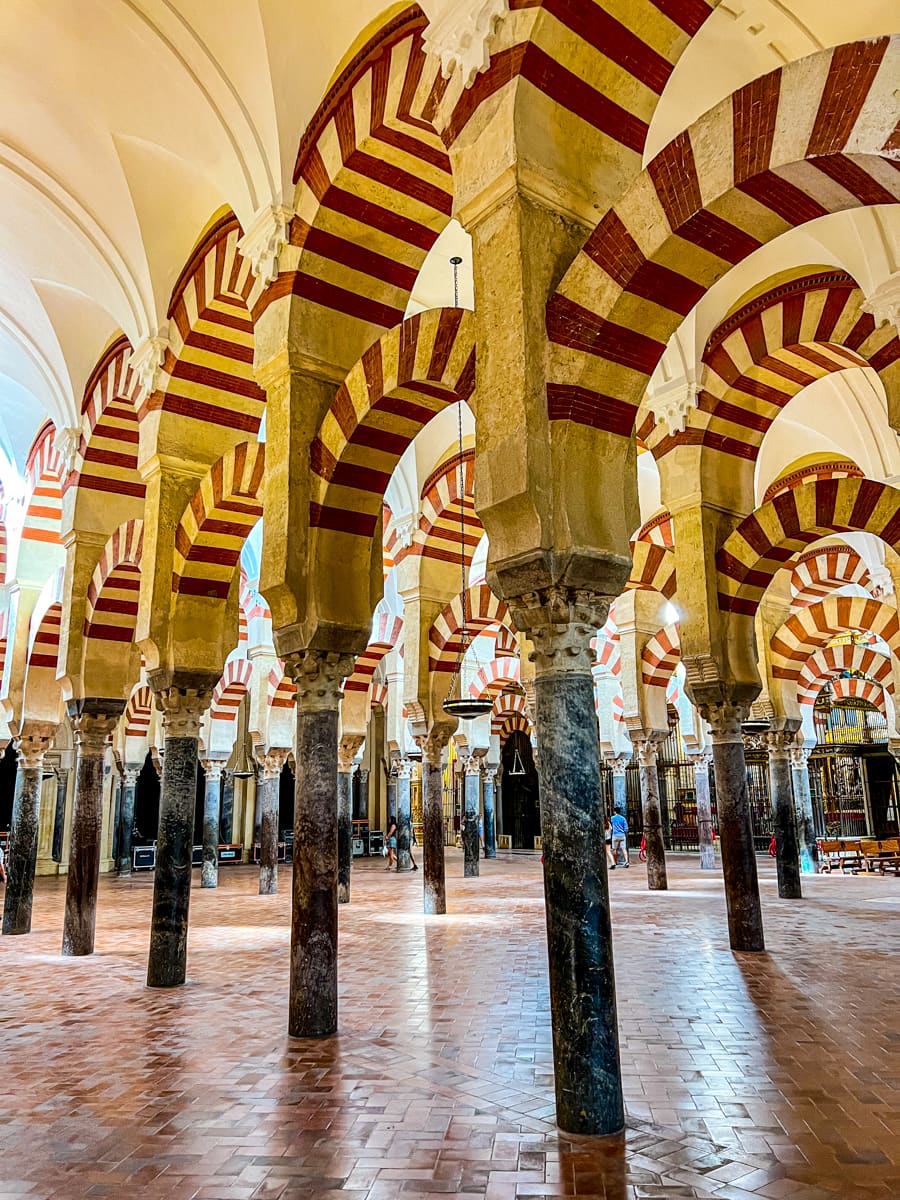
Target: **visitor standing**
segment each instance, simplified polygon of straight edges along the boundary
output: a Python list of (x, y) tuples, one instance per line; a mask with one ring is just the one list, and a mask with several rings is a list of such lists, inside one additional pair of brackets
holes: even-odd
[(627, 844), (627, 835), (629, 831), (628, 823), (623, 813), (616, 811), (613, 815), (611, 821), (611, 848), (613, 859), (613, 866), (619, 862), (619, 853), (621, 852), (626, 869), (630, 866)]

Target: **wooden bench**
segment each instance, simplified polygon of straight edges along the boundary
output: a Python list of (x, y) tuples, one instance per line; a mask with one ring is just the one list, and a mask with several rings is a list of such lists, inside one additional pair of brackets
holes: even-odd
[(863, 869), (864, 863), (859, 840), (839, 839), (829, 840), (820, 841), (820, 870), (824, 873), (832, 873), (835, 869), (843, 875), (846, 867), (849, 871)]
[(863, 871), (867, 873), (879, 872), (883, 875), (888, 871), (892, 871), (896, 875), (900, 875), (900, 838), (882, 840), (866, 839), (861, 840), (861, 852), (864, 860)]

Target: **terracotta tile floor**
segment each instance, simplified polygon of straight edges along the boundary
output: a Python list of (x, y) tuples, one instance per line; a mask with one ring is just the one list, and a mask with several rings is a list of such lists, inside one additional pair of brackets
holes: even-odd
[(463, 881), (459, 854), (448, 853), (450, 917), (425, 920), (420, 913), (421, 873), (389, 877), (374, 860), (355, 867), (353, 905), (341, 913), (341, 1036), (316, 1044), (292, 1043), (285, 1037), (289, 878), (284, 868), (278, 898), (260, 898), (252, 869), (225, 869), (219, 892), (194, 890), (188, 986), (165, 994), (143, 988), (152, 879), (102, 880), (97, 953), (92, 959), (62, 960), (59, 951), (65, 881), (38, 880), (32, 936), (0, 939), (0, 1198), (111, 1197), (356, 1200), (545, 1197), (716, 1197), (720, 1200), (900, 1197), (900, 880), (831, 877), (805, 880), (809, 902), (778, 902), (769, 863), (761, 864), (769, 954), (735, 957), (727, 948), (721, 879), (695, 870), (692, 857), (672, 862), (668, 894), (649, 894), (641, 867), (612, 875), (622, 1049), (629, 1127), (625, 1146), (567, 1138), (554, 1129), (540, 866), (533, 857), (508, 857), (483, 865), (480, 880)]

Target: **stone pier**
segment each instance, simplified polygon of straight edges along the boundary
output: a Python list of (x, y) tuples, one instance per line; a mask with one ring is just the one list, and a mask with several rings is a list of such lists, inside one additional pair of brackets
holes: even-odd
[(352, 800), (354, 760), (364, 740), (363, 735), (341, 735), (338, 747), (338, 822), (337, 826), (338, 846), (338, 903), (349, 903), (351, 886), (353, 827), (353, 804)]
[(4, 894), (2, 933), (6, 935), (23, 935), (31, 932), (34, 881), (37, 855), (44, 756), (56, 735), (57, 725), (40, 722), (26, 722), (19, 736), (15, 738), (17, 757), (17, 770), (7, 862), (7, 879)]
[(222, 759), (206, 758), (202, 763), (205, 774), (203, 817), (201, 888), (216, 888), (218, 884), (218, 852), (220, 825), (221, 782), (224, 763)]

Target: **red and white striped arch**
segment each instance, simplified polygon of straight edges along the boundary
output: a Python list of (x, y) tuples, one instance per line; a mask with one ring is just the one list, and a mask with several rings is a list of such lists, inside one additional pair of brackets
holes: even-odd
[(824, 647), (834, 638), (842, 634), (860, 630), (887, 643), (893, 653), (900, 654), (900, 620), (896, 608), (876, 599), (854, 596), (829, 596), (790, 615), (771, 640), (773, 679), (799, 680), (804, 664), (817, 649)]
[(825, 50), (752, 81), (710, 111), (663, 149), (601, 220), (548, 304), (547, 325), (553, 351), (547, 394), (550, 420), (572, 420), (625, 438), (632, 435), (637, 407), (670, 336), (711, 285), (736, 264), (783, 232), (831, 212), (867, 205), (895, 203), (900, 197), (900, 174), (894, 169), (896, 106), (891, 98), (897, 75), (900, 39), (884, 37)]
[(177, 280), (168, 309), (172, 345), (166, 350), (163, 366), (163, 385), (141, 402), (139, 414), (158, 409), (211, 426), (256, 436), (264, 412), (265, 395), (253, 375), (254, 336), (250, 308), (260, 290), (247, 260), (237, 251), (241, 230), (236, 218), (230, 213), (217, 220), (200, 241)]
[(865, 701), (871, 704), (877, 709), (888, 719), (889, 706), (884, 687), (875, 681), (867, 679), (838, 677), (829, 681), (834, 701), (838, 702), (851, 699)]
[(850, 478), (864, 478), (864, 472), (849, 459), (825, 457), (823, 460), (801, 466), (776, 479), (766, 490), (762, 503), (766, 503), (806, 482)]
[(498, 629), (496, 634), (494, 651), (495, 657), (500, 658), (518, 656), (519, 651), (516, 635), (506, 625), (501, 625)]
[(479, 698), (488, 695), (497, 695), (512, 685), (520, 685), (520, 670), (518, 658), (505, 657), (495, 659), (481, 668), (469, 688), (469, 696)]
[(133, 690), (126, 706), (124, 717), (126, 737), (143, 738), (148, 736), (150, 727), (153, 701), (151, 689), (147, 684), (140, 684)]
[(98, 641), (128, 643), (133, 641), (138, 609), (140, 586), (140, 572), (143, 544), (143, 521), (133, 519), (116, 529), (105, 546), (93, 573), (88, 592), (84, 631), (84, 637)]
[(244, 543), (262, 514), (260, 493), (265, 461), (265, 448), (262, 443), (240, 443), (215, 464), (203, 481), (182, 517), (176, 533), (172, 592), (190, 595), (212, 596), (222, 599), (227, 598)]
[(344, 691), (367, 692), (371, 687), (376, 669), (384, 658), (397, 643), (403, 627), (403, 618), (388, 612), (383, 612), (378, 615), (376, 627), (364, 652), (357, 657), (352, 674), (344, 682)]
[(641, 654), (641, 677), (644, 684), (653, 687), (667, 687), (670, 680), (680, 660), (680, 640), (678, 626), (670, 623), (647, 641)]
[(862, 531), (874, 534), (892, 546), (900, 542), (900, 491), (882, 483), (865, 479), (845, 478), (825, 481), (817, 480), (799, 485), (759, 508), (742, 521), (727, 539), (717, 555), (718, 600), (721, 611), (753, 615), (767, 587), (778, 570), (787, 565), (809, 544), (829, 534)]
[(210, 708), (210, 714), (212, 721), (231, 723), (235, 722), (243, 697), (248, 694), (253, 672), (252, 665), (248, 659), (235, 658), (226, 662), (223, 674), (213, 693)]
[(267, 688), (267, 697), (270, 708), (283, 710), (293, 709), (296, 703), (296, 686), (285, 673), (283, 663), (279, 662), (269, 673)]
[(498, 734), (503, 741), (512, 731), (519, 730), (530, 735), (532, 724), (528, 714), (527, 704), (524, 696), (510, 693), (501, 693), (495, 702), (491, 718), (491, 734)]
[(128, 366), (133, 348), (123, 334), (112, 343), (96, 365), (86, 385), (82, 403), (81, 430), (73, 469), (65, 485), (143, 500), (146, 487), (137, 470), (139, 439), (137, 404), (139, 387), (136, 375)]
[(825, 680), (845, 672), (858, 673), (876, 681), (890, 691), (894, 691), (892, 679), (892, 664), (889, 656), (879, 649), (850, 644), (842, 644), (817, 650), (807, 659), (800, 671), (797, 682), (797, 696), (799, 704), (812, 704)]
[[(460, 636), (464, 627), (471, 632), (482, 630), (495, 623), (512, 625), (509, 610), (504, 602), (498, 599), (486, 584), (480, 584), (469, 588), (463, 597), (458, 595), (445, 607), (435, 620), (429, 635), (429, 670), (434, 671), (451, 672), (455, 670), (457, 657), (466, 647)], [(466, 611), (463, 620), (463, 606), (464, 602)]]
[(656, 590), (669, 600), (675, 593), (677, 584), (675, 566), (675, 557), (671, 548), (654, 541), (638, 540), (632, 543), (632, 569), (626, 584), (626, 590)]
[(373, 681), (370, 694), (370, 707), (379, 707), (387, 712), (389, 697), (389, 689), (386, 683), (381, 683), (377, 681)]
[(419, 431), (448, 404), (470, 399), (475, 383), (474, 315), (464, 309), (448, 308), (425, 311), (402, 322), (371, 345), (343, 382), (309, 452), (314, 479), (310, 510), (310, 525), (324, 530), (372, 539), (382, 518), (384, 493), (399, 459)]
[(900, 354), (900, 342), (892, 325), (876, 327), (874, 318), (864, 310), (865, 296), (850, 275), (836, 270), (806, 275), (777, 285), (730, 315), (711, 335), (703, 352), (703, 385), (689, 431), (660, 437), (660, 430), (650, 431), (651, 422), (644, 422), (640, 430), (658, 458), (681, 444), (701, 444), (730, 455), (755, 461), (764, 436), (778, 414), (799, 391), (826, 375), (858, 367), (872, 366), (890, 386)]
[[(437, 468), (424, 484), (421, 497), (421, 513), (415, 539), (409, 548), (410, 553), (455, 564), (470, 563), (484, 531), (474, 506), (474, 449), (463, 450), (462, 458), (458, 453)], [(461, 531), (463, 519), (465, 526), (464, 543)]]
[(301, 140), (294, 172), (296, 213), (291, 226), (290, 242), (300, 250), (298, 268), (283, 273), (267, 291), (258, 309), (289, 293), (357, 321), (360, 349), (382, 330), (400, 323), (424, 258), (451, 215), (452, 179), (449, 156), (438, 134), (423, 114), (446, 88), (436, 59), (423, 53), (421, 35), (428, 19), (413, 5), (390, 20), (346, 65), (310, 122)]
[(53, 444), (55, 431), (52, 422), (47, 421), (38, 432), (27, 458), (25, 471), (27, 486), (28, 502), (22, 534), (22, 542), (55, 545), (61, 545), (62, 491), (63, 463)]
[(56, 601), (49, 605), (36, 622), (33, 618), (29, 634), (29, 641), (27, 657), (27, 670), (30, 677), (33, 670), (45, 669), (53, 672), (54, 678), (57, 670), (62, 616), (62, 602)]
[(791, 575), (790, 583), (794, 606), (802, 607), (812, 603), (840, 587), (848, 585), (857, 585), (863, 588), (870, 588), (871, 582), (867, 568), (858, 553), (848, 545), (828, 545), (801, 555)]

